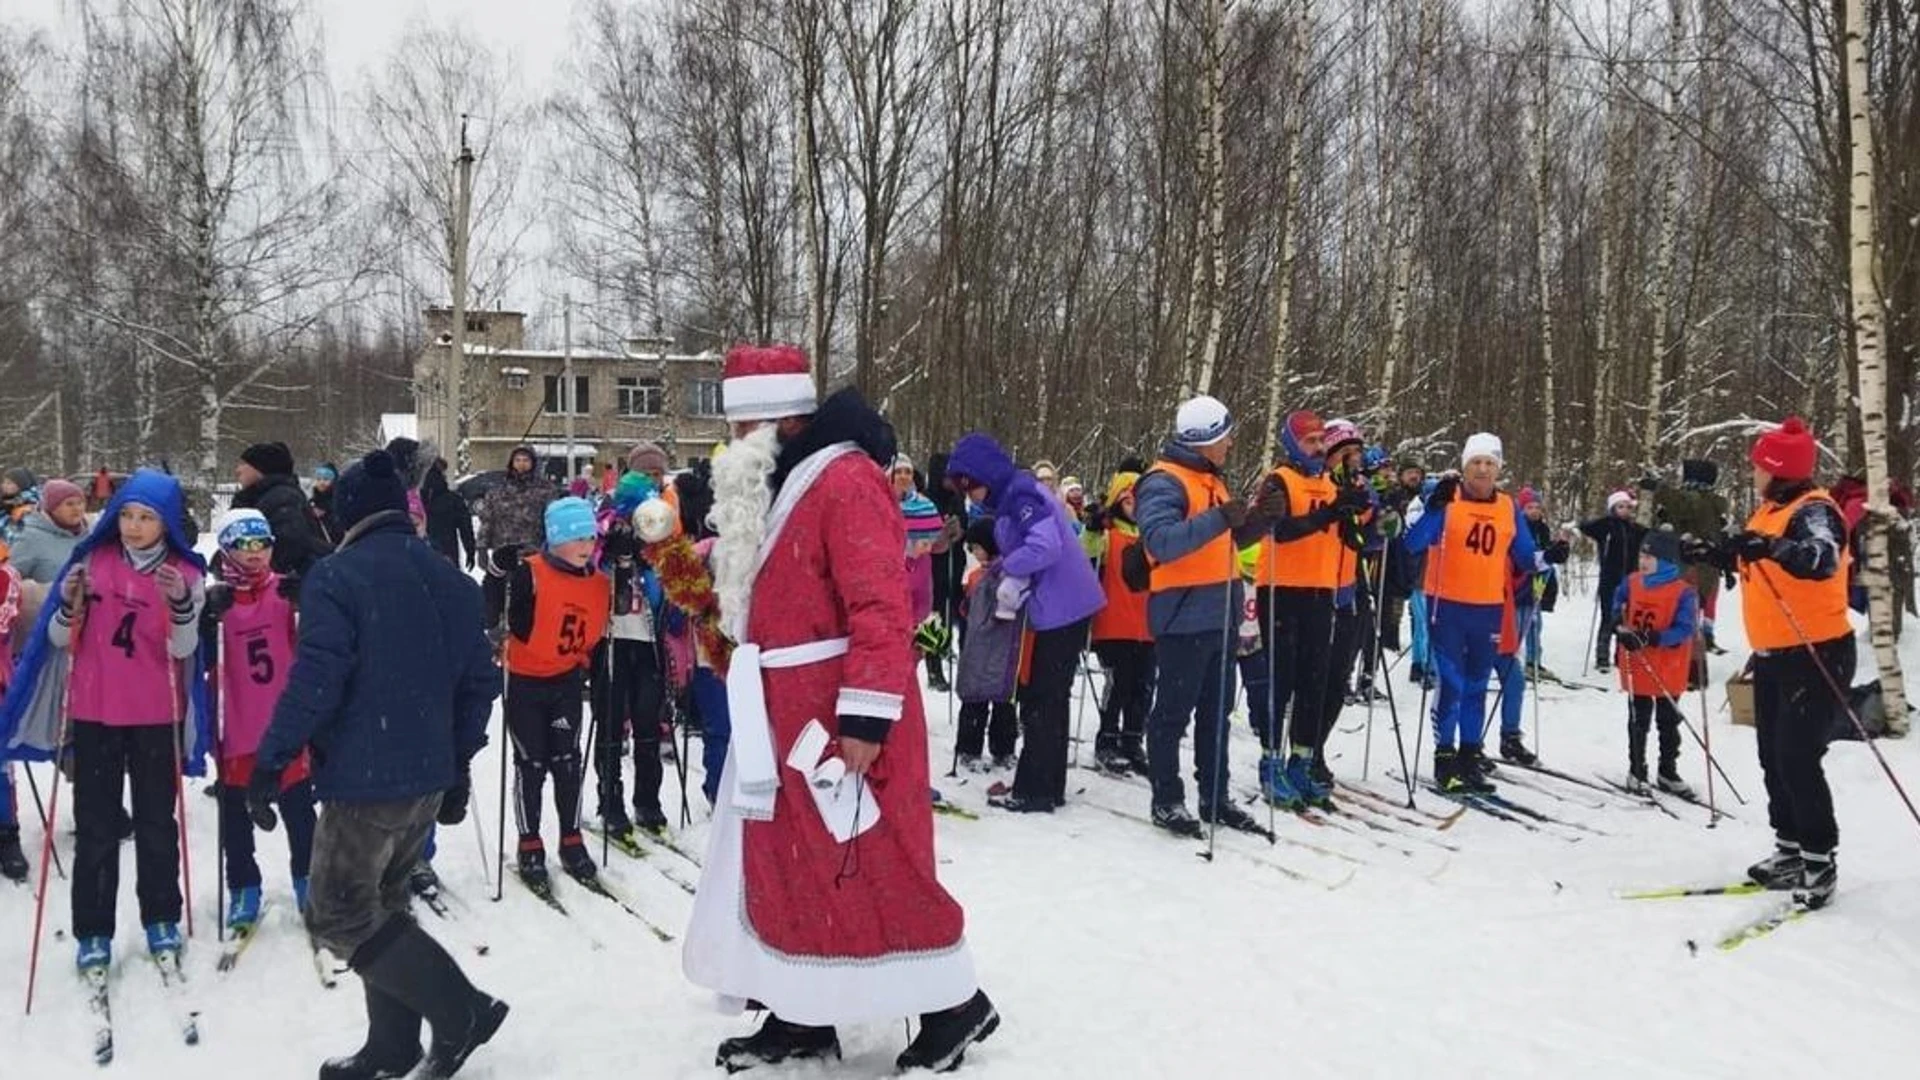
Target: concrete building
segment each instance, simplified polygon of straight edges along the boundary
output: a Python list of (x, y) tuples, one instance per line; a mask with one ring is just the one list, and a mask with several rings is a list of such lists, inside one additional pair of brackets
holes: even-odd
[[(528, 443), (542, 456), (543, 468), (556, 477), (577, 475), (585, 465), (621, 464), (629, 448), (642, 440), (660, 443), (675, 469), (707, 453), (728, 434), (721, 403), (721, 356), (714, 352), (690, 355), (671, 353), (669, 339), (630, 338), (618, 352), (574, 348), (572, 385), (563, 378), (564, 352), (525, 348), (525, 313), (493, 310), (468, 312), (464, 348), (467, 360), (463, 390), (469, 421), (470, 471), (503, 468), (513, 446)], [(450, 462), (454, 458), (456, 431), (447, 407), (452, 309), (432, 306), (425, 311), (429, 343), (415, 363), (413, 390), (419, 433), (437, 442)], [(565, 433), (569, 413), (575, 430), (571, 449)]]

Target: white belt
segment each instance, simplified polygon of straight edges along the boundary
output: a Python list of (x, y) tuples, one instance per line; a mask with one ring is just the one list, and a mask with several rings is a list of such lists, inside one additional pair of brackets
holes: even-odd
[(763, 651), (756, 644), (742, 643), (733, 651), (726, 685), (731, 725), (731, 745), (733, 760), (733, 805), (747, 818), (764, 821), (772, 819), (779, 780), (770, 721), (766, 707), (762, 674), (764, 670), (797, 668), (847, 655), (850, 647), (849, 638), (841, 637)]

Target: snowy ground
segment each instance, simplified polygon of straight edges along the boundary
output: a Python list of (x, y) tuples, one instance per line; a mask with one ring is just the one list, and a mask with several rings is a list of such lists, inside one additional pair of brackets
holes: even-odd
[[(1682, 821), (1608, 800), (1595, 809), (1506, 785), (1515, 799), (1606, 833), (1571, 842), (1470, 813), (1447, 833), (1358, 835), (1281, 818), (1281, 836), (1338, 854), (1223, 834), (1217, 860), (1096, 805), (1145, 814), (1145, 785), (1073, 772), (1069, 807), (1054, 816), (1008, 818), (984, 809), (986, 779), (936, 781), (952, 801), (984, 813), (980, 822), (939, 817), (944, 880), (966, 905), (979, 968), (1007, 1023), (969, 1057), (964, 1074), (985, 1077), (1335, 1076), (1646, 1077), (1902, 1076), (1920, 1059), (1920, 923), (1920, 834), (1863, 744), (1837, 743), (1827, 759), (1842, 822), (1841, 895), (1833, 908), (1728, 954), (1712, 948), (1719, 935), (1775, 902), (1766, 896), (1631, 902), (1613, 896), (1621, 888), (1730, 881), (1769, 846), (1751, 730), (1731, 725), (1714, 690), (1711, 737), (1749, 805), (1709, 831), (1705, 812), (1681, 807)], [(574, 917), (563, 920), (514, 886), (497, 905), (489, 886), (497, 759), (488, 751), (475, 777), (487, 833), (485, 869), (470, 825), (443, 834), (438, 864), (455, 898), (452, 921), (424, 917), (480, 984), (513, 1004), (504, 1030), (461, 1074), (479, 1079), (712, 1076), (713, 1045), (747, 1024), (718, 1014), (679, 974), (678, 943), (662, 944), (618, 908), (562, 884)], [(189, 1050), (171, 1032), (136, 926), (131, 855), (124, 859), (117, 975), (118, 1075), (238, 1074), (267, 1080), (313, 1076), (321, 1057), (357, 1046), (364, 1017), (356, 980), (321, 989), (296, 926), (278, 838), (267, 840), (269, 927), (233, 974), (215, 973), (212, 802), (190, 793), (198, 933), (186, 959), (205, 1039)], [(0, 1075), (41, 1079), (94, 1073), (67, 926), (67, 891), (57, 881), (49, 899), (39, 995), (33, 1018), (19, 1018), (33, 908), (30, 889), (0, 889), (0, 969), (15, 976), (0, 1026)], [(1548, 687), (1539, 712), (1545, 760), (1570, 772), (1624, 771), (1624, 704), (1620, 694)], [(606, 874), (636, 905), (677, 935), (691, 899), (662, 872), (614, 853)], [(907, 1037), (902, 1026), (843, 1031), (847, 1076), (884, 1076)], [(1591, 610), (1575, 595), (1547, 623), (1547, 665), (1577, 677)], [(1716, 684), (1742, 659), (1736, 595), (1723, 602)], [(928, 696), (936, 774), (945, 773), (952, 737), (945, 696)], [(1383, 791), (1394, 742), (1384, 708), (1375, 714), (1371, 777)], [(1250, 790), (1258, 747), (1243, 727), (1233, 743), (1235, 786)], [(1920, 787), (1920, 744), (1881, 744), (1904, 781)], [(1363, 735), (1335, 734), (1336, 772), (1359, 776)], [(1395, 692), (1409, 741), (1418, 696), (1397, 669)], [(1682, 770), (1704, 790), (1703, 761), (1689, 743)], [(1920, 672), (1920, 635), (1908, 635), (1907, 670)], [(651, 861), (691, 877), (693, 865), (663, 853)], [(698, 823), (680, 842), (698, 855), (705, 831)], [(820, 1067), (793, 1067), (782, 1075), (828, 1076)], [(1342, 724), (1357, 726), (1366, 712), (1349, 707)], [(1332, 885), (1301, 883), (1276, 866)]]

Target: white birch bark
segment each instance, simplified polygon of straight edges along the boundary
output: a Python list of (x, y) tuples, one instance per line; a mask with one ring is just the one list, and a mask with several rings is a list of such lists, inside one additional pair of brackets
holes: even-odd
[(1294, 276), (1298, 240), (1297, 227), (1302, 167), (1302, 151), (1305, 105), (1305, 73), (1311, 56), (1312, 0), (1299, 0), (1294, 25), (1294, 49), (1286, 99), (1288, 117), (1284, 136), (1286, 167), (1273, 287), (1272, 324), (1261, 462), (1276, 461), (1279, 417), (1286, 379), (1286, 364), (1291, 343)]

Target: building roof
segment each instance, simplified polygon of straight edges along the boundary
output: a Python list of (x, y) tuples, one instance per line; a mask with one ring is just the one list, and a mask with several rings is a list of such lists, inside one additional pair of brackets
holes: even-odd
[[(672, 354), (636, 353), (577, 348), (572, 351), (572, 358), (577, 361), (602, 360), (660, 360), (676, 362), (698, 362), (719, 363), (722, 358), (718, 352), (708, 351), (697, 354)], [(463, 343), (463, 353), (469, 356), (497, 358), (503, 360), (565, 360), (566, 352), (556, 349), (502, 349), (474, 343)], [(441, 347), (444, 342), (437, 342), (431, 347)]]

